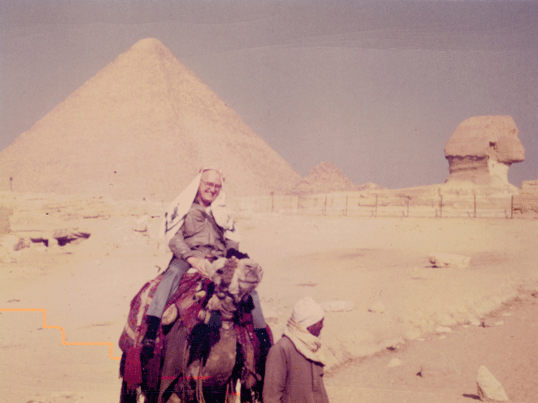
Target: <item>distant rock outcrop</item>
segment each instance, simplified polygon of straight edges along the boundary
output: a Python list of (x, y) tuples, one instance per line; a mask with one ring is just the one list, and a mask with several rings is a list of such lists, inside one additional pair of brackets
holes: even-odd
[(65, 194), (84, 194), (122, 199), (136, 199), (171, 200), (189, 183), (201, 167), (209, 165), (221, 167), (226, 176), (226, 188), (230, 196), (260, 195), (291, 190), (302, 177), (260, 137), (251, 130), (233, 110), (229, 107), (189, 69), (177, 60), (169, 50), (156, 39), (143, 39), (90, 79), (0, 153), (0, 190)]
[(538, 180), (530, 180), (528, 181), (523, 181), (522, 184), (521, 190), (518, 195), (514, 199), (514, 210), (523, 213), (530, 213), (528, 212), (537, 213), (538, 211)]
[(508, 169), (512, 163), (524, 161), (524, 149), (518, 137), (519, 132), (511, 116), (481, 116), (468, 119), (460, 124), (445, 146), (445, 156), (449, 163), (450, 174), (446, 181), (448, 183), (467, 182), (488, 187), (502, 188), (506, 190), (517, 191), (516, 187), (508, 183), (507, 175)]
[(356, 186), (357, 190), (362, 191), (370, 191), (381, 190), (385, 190), (388, 188), (369, 182), (366, 183), (361, 185)]
[(522, 191), (527, 193), (532, 194), (538, 195), (538, 180), (533, 180), (529, 181), (523, 181), (522, 184)]
[(300, 181), (294, 189), (294, 193), (305, 194), (309, 194), (326, 193), (344, 191), (354, 191), (358, 190), (356, 185), (337, 167), (331, 162), (326, 161), (319, 164), (313, 168), (307, 177)]

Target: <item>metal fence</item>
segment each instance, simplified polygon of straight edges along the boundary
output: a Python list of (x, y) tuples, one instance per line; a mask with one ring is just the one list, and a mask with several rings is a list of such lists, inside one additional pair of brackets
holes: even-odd
[(363, 217), (421, 217), (442, 218), (455, 217), (476, 218), (481, 217), (504, 218), (516, 218), (538, 215), (538, 196), (520, 195), (516, 196), (506, 195), (491, 196), (444, 194), (429, 197), (425, 196), (412, 197), (408, 195), (389, 195), (381, 193), (367, 194), (356, 192), (308, 195), (274, 195), (234, 199), (230, 200), (231, 207), (238, 211), (275, 212), (284, 214)]

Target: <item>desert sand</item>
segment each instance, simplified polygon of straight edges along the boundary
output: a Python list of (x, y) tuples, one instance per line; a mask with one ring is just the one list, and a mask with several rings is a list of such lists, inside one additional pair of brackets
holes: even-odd
[[(476, 398), (476, 371), (484, 364), (501, 383), (512, 402), (536, 402), (538, 387), (535, 374), (538, 363), (538, 280), (536, 240), (538, 219), (345, 218), (245, 212), (235, 214), (242, 237), (241, 248), (262, 265), (265, 275), (259, 288), (264, 312), (276, 338), (280, 336), (295, 301), (307, 294), (329, 307), (321, 336), (328, 362), (325, 380), (331, 402), (469, 402)], [(0, 348), (2, 401), (15, 403), (118, 402), (120, 387), (118, 372), (120, 352), (117, 343), (128, 313), (130, 300), (148, 279), (152, 279), (166, 262), (158, 237), (162, 208), (160, 204), (95, 201), (73, 205), (48, 196), (2, 193), (3, 204), (15, 209), (10, 219), (11, 234), (29, 238), (60, 229), (75, 229), (92, 235), (60, 247), (36, 242), (10, 255), (9, 262), (0, 263)], [(472, 258), (467, 268), (434, 268), (428, 259), (431, 252), (458, 254)], [(43, 311), (12, 311), (16, 309), (46, 309), (46, 325), (62, 327), (66, 343), (104, 343), (100, 345), (62, 345), (62, 330), (43, 326)], [(335, 311), (342, 304), (347, 310)]]

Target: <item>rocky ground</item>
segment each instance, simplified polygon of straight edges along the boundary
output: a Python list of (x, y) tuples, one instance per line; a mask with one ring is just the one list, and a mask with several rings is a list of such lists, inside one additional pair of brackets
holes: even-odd
[(538, 292), (523, 294), (485, 317), (486, 328), (481, 324), (451, 326), (449, 331), (435, 332), (403, 345), (394, 346), (371, 356), (344, 365), (328, 374), (326, 381), (333, 402), (358, 402), (381, 403), (387, 402), (410, 403), (468, 403), (479, 399), (476, 381), (479, 367), (484, 364), (502, 386), (511, 402), (535, 402), (538, 398), (538, 379), (535, 372), (538, 367)]

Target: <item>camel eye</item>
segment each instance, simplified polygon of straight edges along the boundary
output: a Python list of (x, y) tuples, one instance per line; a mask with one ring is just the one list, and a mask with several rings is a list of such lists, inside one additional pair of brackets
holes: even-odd
[(222, 269), (218, 269), (216, 272), (217, 274), (222, 275), (223, 274), (223, 270)]

